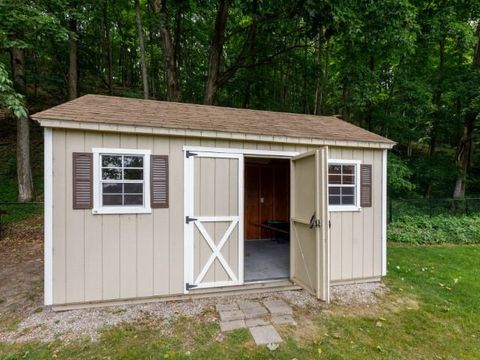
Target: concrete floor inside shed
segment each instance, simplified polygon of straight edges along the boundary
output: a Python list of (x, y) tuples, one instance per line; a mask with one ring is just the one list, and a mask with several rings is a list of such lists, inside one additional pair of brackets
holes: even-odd
[(289, 242), (279, 242), (275, 240), (253, 240), (244, 242), (244, 278), (245, 282), (273, 280), (289, 278), (290, 274), (290, 246)]

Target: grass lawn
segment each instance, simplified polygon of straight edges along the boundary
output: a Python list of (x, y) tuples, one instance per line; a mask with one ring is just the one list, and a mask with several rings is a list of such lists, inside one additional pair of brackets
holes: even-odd
[(389, 250), (389, 275), (386, 281), (391, 291), (377, 304), (369, 307), (331, 305), (327, 312), (313, 313), (306, 311), (295, 315), (298, 320), (298, 327), (279, 329), (285, 341), (274, 351), (254, 346), (247, 330), (238, 330), (227, 335), (222, 342), (217, 341), (218, 323), (203, 323), (179, 318), (171, 336), (161, 336), (158, 329), (147, 324), (131, 324), (105, 330), (97, 343), (88, 341), (66, 344), (56, 342), (45, 344), (31, 343), (22, 345), (0, 344), (0, 358), (13, 359), (35, 358), (44, 359), (98, 358), (151, 359), (295, 359), (331, 358), (336, 359), (404, 358), (413, 359), (479, 359), (480, 353), (480, 245), (450, 245), (428, 246), (390, 245)]

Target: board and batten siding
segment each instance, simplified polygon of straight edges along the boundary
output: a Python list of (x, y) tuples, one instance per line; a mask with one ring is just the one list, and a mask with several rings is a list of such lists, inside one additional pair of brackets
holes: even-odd
[(382, 253), (383, 249), (382, 238), (382, 193), (383, 169), (383, 150), (342, 148), (329, 147), (329, 159), (352, 160), (359, 160), (363, 164), (372, 164), (372, 206), (362, 208), (358, 211), (330, 212), (331, 227), (330, 232), (330, 251), (331, 255), (330, 272), (332, 282), (344, 282), (382, 277)]
[[(184, 288), (184, 181), (183, 177), (184, 167), (183, 145), (229, 148), (292, 151), (303, 152), (316, 148), (308, 145), (259, 143), (237, 140), (222, 140), (89, 131), (54, 128), (52, 132), (53, 212), (52, 303), (56, 305), (183, 294)], [(152, 155), (169, 155), (169, 208), (153, 208), (151, 214), (93, 215), (91, 210), (74, 210), (72, 204), (72, 152), (90, 152), (94, 148), (144, 149), (151, 150)], [(332, 213), (331, 245), (331, 266), (332, 280), (347, 280), (381, 275), (381, 198), (382, 150), (351, 150), (330, 147), (330, 158), (357, 159), (373, 164), (373, 206), (356, 213)]]

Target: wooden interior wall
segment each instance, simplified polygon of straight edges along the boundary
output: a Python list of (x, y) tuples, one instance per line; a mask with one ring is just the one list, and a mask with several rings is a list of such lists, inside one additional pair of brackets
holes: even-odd
[(258, 225), (268, 220), (278, 220), (289, 221), (290, 207), (290, 161), (278, 159), (265, 159), (247, 158), (245, 161), (245, 220), (245, 239), (250, 240), (263, 239), (272, 237), (271, 231), (261, 228)]

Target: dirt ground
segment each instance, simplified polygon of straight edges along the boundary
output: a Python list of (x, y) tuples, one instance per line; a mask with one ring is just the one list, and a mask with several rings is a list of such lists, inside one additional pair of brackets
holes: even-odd
[(21, 319), (42, 308), (43, 276), (43, 216), (36, 216), (20, 222), (16, 222), (14, 226), (7, 226), (0, 241), (0, 330), (12, 327)]

